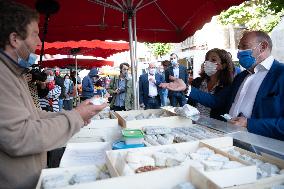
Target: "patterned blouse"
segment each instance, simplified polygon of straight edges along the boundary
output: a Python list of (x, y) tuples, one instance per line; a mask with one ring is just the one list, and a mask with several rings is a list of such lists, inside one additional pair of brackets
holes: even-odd
[[(199, 111), (201, 115), (208, 117), (210, 117), (210, 114), (211, 108), (201, 105), (203, 104), (198, 103), (197, 102), (196, 107)], [(201, 91), (206, 92), (210, 92), (208, 93), (213, 94), (215, 93), (215, 89), (218, 84), (218, 83), (213, 87), (211, 91), (208, 91), (207, 84), (208, 84), (206, 79), (204, 80), (203, 80), (199, 88)]]

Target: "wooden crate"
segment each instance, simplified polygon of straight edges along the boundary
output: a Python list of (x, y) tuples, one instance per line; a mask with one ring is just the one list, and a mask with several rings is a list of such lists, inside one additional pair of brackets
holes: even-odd
[[(284, 169), (284, 160), (274, 157), (273, 156), (264, 154), (265, 155), (258, 155), (254, 153), (248, 151), (237, 147), (234, 147), (232, 148), (238, 151), (242, 154), (245, 154), (251, 156), (252, 158), (261, 160), (261, 161), (273, 164), (279, 167), (281, 170)], [(261, 183), (263, 184), (268, 183), (268, 184), (272, 182), (281, 181), (281, 180), (284, 181), (284, 174), (280, 175), (277, 175), (269, 177), (259, 179), (257, 183)]]
[[(170, 168), (147, 172), (130, 176), (116, 177), (108, 179), (95, 181), (95, 182), (84, 183), (71, 186), (64, 187), (64, 189), (115, 189), (124, 189), (128, 188), (133, 189), (147, 189), (145, 188), (154, 189), (173, 189), (173, 187), (181, 183), (186, 182), (190, 182), (198, 189), (221, 189), (221, 187), (217, 185), (211, 180), (206, 177), (199, 171), (192, 167), (179, 166)], [(276, 184), (284, 184), (284, 180), (273, 180), (275, 181), (267, 182), (257, 181), (257, 183), (254, 183), (236, 186), (230, 187), (226, 187), (226, 189), (266, 189), (271, 187)], [(48, 175), (57, 174), (62, 172), (63, 168), (58, 168), (54, 169), (43, 169), (36, 189), (40, 189), (41, 179), (42, 181), (43, 176)], [(80, 167), (80, 169), (91, 168), (91, 166), (86, 167)], [(76, 170), (77, 168), (71, 168)]]
[(118, 125), (118, 119), (115, 114), (114, 112), (110, 111), (109, 114), (109, 118), (111, 119), (103, 119), (97, 120), (93, 119), (92, 118), (91, 123), (84, 127), (86, 129), (97, 129), (102, 128), (117, 127)]
[[(78, 167), (60, 168), (54, 168), (42, 169), (41, 174), (38, 181), (36, 188), (37, 189), (41, 189), (41, 186), (43, 178), (47, 176), (66, 174), (68, 178), (72, 178), (70, 177), (73, 176), (65, 173), (75, 173), (85, 171), (98, 171), (98, 167), (96, 166), (80, 166)], [(64, 186), (63, 188), (65, 188)]]
[[(216, 141), (222, 143), (223, 146), (225, 141), (227, 144), (232, 146), (233, 142), (232, 138), (225, 137), (223, 138), (210, 139), (205, 143), (199, 141), (195, 141), (186, 143), (182, 143), (170, 145), (159, 146), (144, 148), (134, 149), (130, 149), (111, 151), (107, 151), (107, 165), (109, 170), (112, 177), (123, 176), (122, 172), (127, 163), (126, 164), (125, 157), (129, 151), (135, 152), (139, 151), (146, 155), (150, 155), (157, 151), (164, 149), (173, 148), (180, 152), (194, 152), (200, 147), (206, 147), (210, 148), (215, 151), (215, 153), (221, 154), (230, 158), (230, 160), (238, 161), (242, 163), (247, 166), (238, 168), (232, 169), (213, 171), (199, 171), (203, 176), (214, 183), (220, 188), (243, 184), (252, 183), (256, 181), (256, 165), (251, 165), (243, 161), (233, 157), (229, 157), (226, 153), (214, 147), (211, 147), (209, 144)], [(143, 172), (139, 174), (144, 174)]]
[[(201, 172), (193, 167), (183, 166), (174, 167), (168, 168), (137, 174), (130, 176), (116, 177), (108, 179), (95, 181), (95, 182), (84, 183), (72, 186), (64, 187), (66, 189), (82, 189), (80, 188), (89, 189), (123, 189), (128, 188), (143, 189), (147, 188), (154, 189), (171, 189), (178, 184), (185, 182), (190, 182), (198, 189), (221, 189), (222, 187), (218, 185), (212, 180)], [(227, 187), (224, 189), (265, 189), (270, 188), (275, 185), (284, 184), (284, 180), (276, 177), (272, 177), (272, 180), (267, 180), (263, 179), (252, 183), (239, 185), (237, 186)], [(233, 142), (232, 138), (226, 137), (220, 137), (222, 138), (203, 140), (201, 144), (207, 146), (214, 145), (213, 149), (215, 148), (223, 148), (232, 146)], [(63, 168), (57, 168), (53, 169), (43, 169), (37, 187), (39, 189), (40, 187), (41, 180), (44, 175), (48, 175), (57, 174), (62, 172)], [(190, 147), (188, 144), (188, 149), (193, 149), (199, 146), (199, 142), (196, 141), (192, 143)], [(87, 167), (80, 167), (79, 169), (85, 169), (92, 168), (92, 165)], [(222, 179), (227, 179), (226, 175), (222, 175)], [(143, 148), (144, 150), (153, 148), (151, 147), (147, 148)], [(174, 146), (180, 146), (183, 144), (177, 144)], [(178, 147), (177, 148), (183, 149), (186, 147)], [(77, 169), (79, 168), (67, 168), (70, 169)], [(163, 145), (158, 147), (164, 147)], [(219, 153), (218, 149), (216, 152)], [(243, 174), (247, 172), (243, 172)]]
[[(82, 189), (80, 188), (89, 189), (173, 189), (177, 185), (186, 181), (191, 181), (190, 171), (190, 167), (177, 167), (175, 168), (171, 168), (158, 170), (130, 176), (118, 177), (103, 180), (99, 180), (95, 182), (93, 182), (82, 184), (75, 186), (71, 186), (65, 188), (68, 189)], [(180, 174), (175, 174), (178, 172)], [(197, 188), (200, 189), (202, 188)]]
[[(183, 126), (192, 125), (192, 121), (189, 119), (183, 117), (177, 116), (173, 113), (166, 110), (158, 109), (149, 109), (147, 110), (139, 110), (123, 111), (119, 111), (115, 112), (115, 114), (118, 119), (119, 125), (125, 128), (134, 128), (139, 129), (145, 126), (165, 126), (172, 127)], [(126, 116), (131, 115), (136, 116), (142, 113), (145, 115), (148, 115), (152, 113), (159, 113), (163, 111), (165, 111), (172, 116), (167, 117), (148, 119), (134, 120), (128, 121), (123, 118)]]
[(115, 126), (111, 127), (95, 128), (83, 128), (71, 138), (68, 142), (69, 143), (75, 143), (94, 142), (112, 142), (121, 138), (121, 127), (117, 125), (114, 127)]

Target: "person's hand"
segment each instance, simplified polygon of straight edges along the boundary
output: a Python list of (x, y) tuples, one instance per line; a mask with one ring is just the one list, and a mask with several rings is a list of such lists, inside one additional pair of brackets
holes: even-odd
[(108, 94), (107, 92), (104, 96), (104, 98), (109, 98), (110, 96), (109, 92)]
[(65, 98), (69, 98), (70, 97), (69, 94), (65, 94), (65, 96), (64, 94)]
[(177, 79), (175, 80), (173, 81), (175, 82), (165, 83), (161, 83), (159, 86), (163, 88), (166, 88), (171, 91), (184, 91), (186, 89), (186, 85), (182, 79)]
[(144, 109), (145, 107), (144, 103), (142, 103), (139, 105), (141, 106), (139, 107)]
[(174, 81), (177, 79), (179, 79), (175, 77), (170, 75), (169, 78), (169, 80)]
[(243, 117), (236, 117), (229, 120), (227, 121), (230, 123), (237, 126), (245, 127), (246, 129), (247, 125), (247, 118), (242, 116)]
[(160, 88), (166, 89), (168, 87), (169, 83), (160, 83), (159, 87), (162, 87)]
[(120, 90), (118, 89), (117, 88), (114, 92), (114, 94), (119, 94)]
[(90, 119), (97, 114), (107, 106), (107, 104), (105, 103), (101, 105), (93, 105), (89, 99), (87, 99), (77, 106), (75, 109), (81, 116), (85, 124), (85, 125), (89, 123), (90, 123)]

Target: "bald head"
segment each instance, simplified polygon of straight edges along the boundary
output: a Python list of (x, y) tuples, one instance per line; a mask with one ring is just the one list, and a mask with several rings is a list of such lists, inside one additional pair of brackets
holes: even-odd
[(156, 68), (155, 64), (153, 63), (149, 63), (149, 64), (148, 68), (151, 69), (152, 68)]
[(272, 42), (270, 37), (269, 36), (269, 35), (264, 32), (260, 31), (248, 31), (244, 33), (239, 43), (238, 48), (240, 50), (252, 49), (253, 51), (253, 58), (254, 56), (257, 60), (257, 63), (261, 62), (271, 55), (272, 46)]
[[(246, 42), (248, 43), (261, 44), (265, 46), (271, 53), (272, 47), (272, 41), (269, 35), (266, 33), (262, 31), (247, 31), (245, 32), (244, 32), (243, 36), (240, 41), (239, 48), (240, 49), (244, 48), (241, 46), (246, 44), (242, 44)], [(245, 45), (244, 47), (246, 47)]]

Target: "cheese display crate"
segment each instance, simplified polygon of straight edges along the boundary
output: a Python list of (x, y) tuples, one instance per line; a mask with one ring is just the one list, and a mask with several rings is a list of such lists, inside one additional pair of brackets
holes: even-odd
[[(252, 183), (256, 182), (256, 165), (251, 165), (228, 154), (214, 147), (210, 146), (210, 143), (220, 143), (223, 145), (232, 146), (233, 142), (232, 138), (228, 137), (222, 137), (220, 138), (205, 140), (208, 143), (204, 143), (201, 141), (196, 141), (185, 143), (152, 147), (136, 149), (131, 149), (112, 151), (107, 151), (107, 165), (109, 170), (112, 177), (123, 176), (128, 165), (126, 161), (126, 157), (129, 152), (140, 153), (144, 155), (151, 155), (156, 152), (173, 148), (179, 152), (187, 153), (194, 152), (201, 147), (206, 147), (212, 150), (217, 154), (227, 157), (231, 160), (236, 161), (244, 165), (240, 167), (230, 169), (212, 170), (208, 171), (200, 170), (198, 166), (196, 166), (194, 162), (189, 161), (188, 163), (174, 167), (170, 167), (173, 169), (180, 167), (195, 167), (193, 170), (201, 174), (205, 178), (215, 184), (217, 188), (229, 187), (237, 185)], [(151, 171), (149, 172), (138, 173), (140, 174), (150, 174)], [(172, 171), (176, 174), (181, 174), (177, 171)], [(169, 168), (163, 168), (166, 169), (171, 169)]]
[[(80, 188), (80, 181), (73, 176), (88, 176), (89, 181), (94, 181), (97, 179), (106, 179), (110, 177), (106, 165), (100, 166), (91, 165), (87, 166), (83, 166), (64, 168), (56, 168), (42, 169), (41, 174), (37, 184), (36, 189), (49, 188), (62, 188), (75, 187), (73, 186)], [(45, 182), (48, 180), (53, 180), (53, 183), (49, 184)], [(57, 183), (57, 187), (55, 186)]]
[[(248, 158), (248, 160), (246, 161), (250, 162), (250, 160), (252, 164), (256, 164), (259, 171), (263, 169), (263, 167), (270, 165), (271, 167), (271, 165), (275, 168), (276, 165), (280, 173), (269, 175), (271, 176), (266, 175), (257, 179), (263, 183), (269, 183), (275, 181), (280, 180), (284, 181), (284, 160), (268, 155), (259, 155), (234, 146), (234, 147), (228, 149), (224, 148), (220, 149), (223, 151), (230, 153), (230, 150), (234, 150), (234, 151), (239, 153), (240, 155), (239, 157), (231, 153), (231, 155), (235, 156), (237, 158), (244, 160), (244, 158)], [(249, 159), (252, 158), (254, 159)], [(259, 172), (258, 175), (259, 177)]]
[[(116, 111), (115, 114), (118, 119), (119, 125), (125, 128), (141, 128), (145, 126), (164, 126), (173, 127), (177, 125), (191, 125), (192, 121), (189, 119), (182, 117), (178, 116), (175, 114), (166, 110), (160, 109), (150, 109), (146, 110), (141, 110), (121, 111)], [(134, 118), (135, 116), (142, 115), (142, 114), (146, 117), (147, 117), (152, 114), (160, 114), (164, 113), (170, 116), (166, 117), (153, 118), (134, 120), (127, 120), (126, 117), (130, 117)]]
[[(123, 176), (83, 183), (61, 187), (59, 188), (70, 189), (82, 189), (80, 188), (89, 189), (123, 189), (128, 188), (143, 189), (147, 188), (154, 189), (176, 189), (175, 186), (185, 182), (189, 182), (193, 184), (196, 189), (219, 189), (223, 188), (228, 189), (269, 189), (273, 186), (277, 185), (284, 184), (284, 179), (277, 177), (271, 177), (274, 179), (263, 179), (255, 181), (251, 183), (224, 187), (210, 176), (190, 165), (184, 165), (161, 169), (153, 171), (145, 172), (129, 176)], [(183, 150), (194, 149), (200, 146), (205, 146), (214, 149), (216, 149), (216, 152), (222, 154), (217, 148), (221, 149), (231, 147), (233, 146), (233, 140), (229, 137), (220, 137), (222, 138), (205, 140), (198, 142), (185, 143), (170, 145), (168, 147), (176, 146), (177, 149)], [(59, 175), (63, 173), (67, 170), (73, 172), (81, 171), (85, 172), (93, 169), (97, 170), (96, 166), (83, 166), (85, 167), (59, 168), (42, 170), (40, 178), (38, 182), (37, 189), (41, 188), (42, 178), (49, 175)], [(250, 176), (253, 166), (248, 166), (248, 169), (240, 171), (225, 170), (226, 172), (216, 172), (213, 174), (218, 176), (227, 182), (226, 180), (242, 179), (242, 177)], [(152, 151), (157, 147), (142, 148), (150, 153)], [(120, 150), (118, 151), (107, 151), (107, 157), (111, 152), (128, 151), (130, 150)], [(158, 146), (158, 148), (162, 149), (167, 146)], [(273, 163), (277, 163), (272, 160)], [(222, 181), (221, 184), (225, 184)], [(109, 170), (110, 174), (111, 170)]]
[(116, 116), (114, 112), (111, 111), (106, 114), (109, 114), (109, 119), (91, 119), (91, 123), (90, 123), (86, 126), (83, 128), (88, 129), (97, 129), (102, 128), (117, 127), (118, 125), (118, 118)]
[(93, 128), (83, 128), (71, 138), (68, 142), (69, 143), (75, 143), (94, 142), (111, 142), (117, 140), (121, 138), (121, 127), (117, 125), (112, 127)]
[[(221, 189), (221, 187), (217, 185), (211, 180), (207, 178), (193, 167), (179, 166), (179, 167), (163, 169), (130, 176), (116, 177), (108, 179), (100, 180), (93, 182), (79, 184), (71, 186), (61, 187), (67, 189), (115, 189), (127, 189), (125, 188), (134, 189), (143, 189), (147, 188), (152, 189), (176, 189), (175, 187), (179, 184), (186, 182), (190, 182), (194, 185), (196, 189)], [(257, 183), (248, 184), (237, 186), (227, 187), (224, 189), (269, 189), (273, 186), (277, 185), (284, 184), (284, 180), (274, 180), (274, 182), (262, 182), (258, 181)], [(42, 172), (42, 175), (59, 173), (54, 169), (51, 171), (47, 170)], [(40, 183), (39, 181), (37, 188), (38, 189), (40, 188)], [(41, 175), (40, 182), (42, 177)]]
[(208, 128), (200, 126), (196, 124), (193, 124), (185, 126), (176, 125), (172, 127), (160, 126), (146, 126), (141, 129), (144, 131), (144, 142), (146, 146), (168, 145), (170, 144), (188, 142), (199, 140), (222, 137), (224, 134), (218, 131)]

